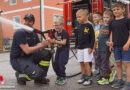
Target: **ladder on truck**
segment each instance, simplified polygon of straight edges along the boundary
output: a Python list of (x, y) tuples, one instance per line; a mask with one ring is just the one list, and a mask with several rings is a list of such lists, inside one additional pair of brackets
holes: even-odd
[(91, 0), (91, 7), (92, 13), (100, 11), (99, 10), (99, 0)]

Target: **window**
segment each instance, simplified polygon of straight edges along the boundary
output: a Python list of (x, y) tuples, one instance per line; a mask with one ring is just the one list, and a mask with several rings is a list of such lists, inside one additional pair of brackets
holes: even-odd
[(8, 0), (4, 0), (4, 2), (8, 2)]
[(64, 16), (55, 14), (54, 17), (54, 22), (57, 18), (61, 18), (59, 17), (64, 18), (62, 17)]
[[(21, 20), (20, 22), (20, 16), (14, 16), (13, 19), (13, 21), (20, 24)], [(20, 28), (16, 25), (14, 25), (14, 29), (18, 29)]]
[(33, 0), (23, 0), (23, 2), (28, 2)]
[(10, 0), (10, 5), (16, 5), (17, 4), (17, 0)]

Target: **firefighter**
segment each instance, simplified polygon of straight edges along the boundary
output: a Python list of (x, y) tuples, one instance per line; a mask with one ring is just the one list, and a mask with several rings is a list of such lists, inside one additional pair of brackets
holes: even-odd
[[(48, 70), (50, 63), (51, 55), (50, 51), (49, 51), (44, 48), (48, 45), (48, 41), (45, 40), (41, 42), (40, 41), (36, 33), (32, 32), (26, 30), (21, 28), (21, 29), (16, 30), (16, 32), (14, 33), (12, 45), (11, 50), (10, 57), (10, 61), (13, 68), (16, 71), (15, 76), (16, 74), (17, 83), (21, 85), (26, 85), (26, 81), (34, 80), (34, 83), (39, 84), (47, 84), (49, 81), (49, 79), (45, 78), (47, 75)], [(35, 16), (34, 18), (33, 14), (26, 14), (24, 17), (24, 25), (26, 25), (30, 27), (34, 27), (33, 26), (35, 22)]]

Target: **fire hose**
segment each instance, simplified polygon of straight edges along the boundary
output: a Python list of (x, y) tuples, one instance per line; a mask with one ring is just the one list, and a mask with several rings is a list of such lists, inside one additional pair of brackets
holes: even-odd
[[(7, 23), (5, 24), (17, 25), (19, 27), (27, 30), (33, 32), (40, 34), (41, 34), (41, 35), (46, 41), (46, 39), (44, 34), (48, 33), (48, 34), (51, 39), (55, 38), (55, 37), (54, 33), (57, 32), (53, 29), (48, 30), (44, 31), (39, 30), (25, 25), (17, 23), (8, 19), (1, 17), (0, 18), (0, 22)], [(51, 52), (54, 53), (55, 52), (54, 49), (54, 44), (52, 43), (50, 43), (51, 48), (50, 46), (51, 50)], [(68, 78), (76, 76), (80, 74), (82, 72), (78, 72), (78, 73), (71, 75), (67, 75)], [(53, 55), (52, 56), (52, 62), (53, 70), (54, 68), (54, 63), (55, 63)], [(77, 58), (75, 54), (71, 48), (71, 50), (75, 58)], [(54, 70), (54, 71), (55, 71), (56, 70)]]
[[(35, 32), (40, 34), (45, 38), (44, 34), (47, 33), (48, 33), (49, 38), (54, 39), (52, 38), (56, 38), (55, 37), (54, 33), (57, 32), (53, 29), (47, 30), (43, 32), (38, 30), (34, 29), (34, 33)], [(67, 78), (70, 78), (78, 75), (82, 73), (81, 72), (77, 72), (77, 73), (70, 75), (66, 75)], [(53, 43), (50, 43), (51, 52), (54, 54), (55, 50), (54, 49), (55, 47)], [(52, 55), (52, 64), (53, 70), (54, 68), (55, 61), (53, 56), (55, 55)], [(71, 51), (76, 59), (77, 59), (75, 52), (74, 53), (73, 48), (70, 48)], [(68, 58), (71, 59), (73, 57)], [(54, 71), (55, 71), (56, 70), (54, 70)]]

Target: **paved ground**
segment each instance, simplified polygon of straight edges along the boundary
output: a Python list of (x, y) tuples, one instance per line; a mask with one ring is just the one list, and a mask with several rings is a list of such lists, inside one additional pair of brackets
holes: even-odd
[[(119, 90), (120, 89), (113, 89), (108, 85), (103, 86), (97, 85), (95, 76), (93, 79), (93, 84), (89, 86), (85, 86), (77, 84), (76, 81), (77, 80), (80, 78), (80, 75), (76, 76), (72, 78), (68, 78), (67, 81), (68, 81), (66, 85), (62, 86), (56, 85), (55, 83), (55, 79), (56, 77), (54, 72), (52, 68), (52, 66), (50, 66), (48, 74), (48, 78), (50, 79), (50, 83), (47, 85), (36, 85), (32, 82), (34, 81), (29, 82), (28, 81), (26, 86), (23, 86), (17, 85), (16, 80), (14, 75), (14, 71), (11, 66), (9, 62), (9, 53), (0, 53), (0, 75), (3, 75), (4, 77), (5, 83), (7, 87), (8, 88), (4, 89), (0, 88), (0, 90)], [(77, 63), (75, 59), (71, 59), (73, 60), (70, 60), (68, 65), (67, 66), (67, 73), (68, 75), (71, 74), (79, 72), (80, 70), (79, 64)], [(9, 89), (9, 87), (12, 87), (12, 89), (11, 88)]]

